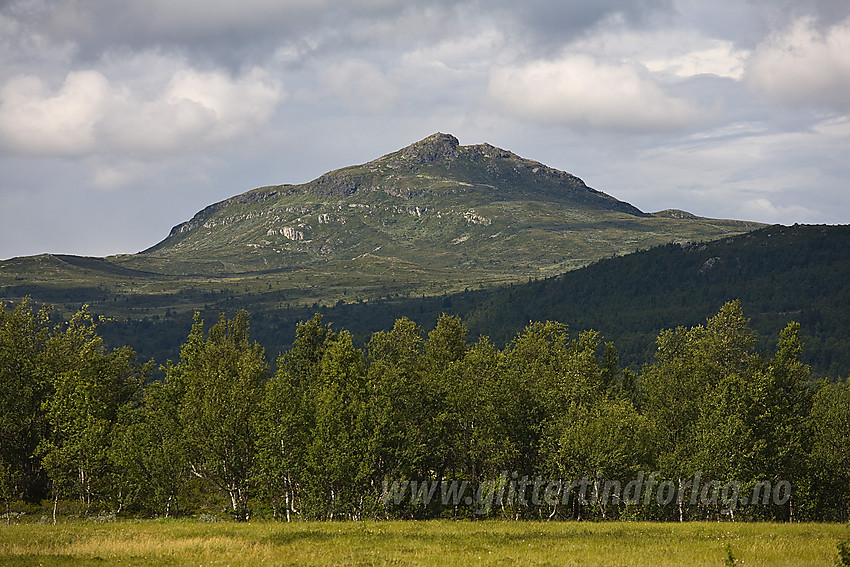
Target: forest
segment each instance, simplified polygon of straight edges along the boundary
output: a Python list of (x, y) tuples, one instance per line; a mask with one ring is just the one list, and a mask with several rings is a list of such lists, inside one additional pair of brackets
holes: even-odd
[[(0, 298), (6, 292), (7, 301), (28, 295), (43, 303), (60, 302), (62, 312), (69, 316), (85, 303), (113, 319), (99, 329), (106, 345), (116, 347), (130, 343), (142, 359), (175, 360), (190, 329), (195, 311), (211, 322), (222, 312), (233, 316), (240, 307), (251, 313), (251, 334), (273, 358), (294, 342), (296, 324), (319, 312), (325, 321), (351, 332), (356, 346), (364, 347), (375, 331), (389, 329), (403, 315), (429, 330), (443, 313), (460, 316), (470, 331), (471, 341), (485, 334), (501, 350), (531, 321), (557, 320), (569, 323), (572, 329), (594, 329), (616, 345), (621, 366), (639, 372), (644, 364), (653, 362), (657, 336), (663, 329), (698, 325), (728, 301), (739, 299), (745, 307), (751, 327), (759, 336), (758, 351), (767, 351), (775, 345), (775, 338), (790, 321), (800, 322), (805, 348), (800, 357), (819, 376), (833, 379), (848, 376), (850, 365), (850, 226), (799, 226), (772, 226), (733, 238), (698, 244), (669, 244), (621, 256), (610, 257), (554, 277), (438, 295), (392, 294), (388, 288), (379, 300), (360, 301), (350, 296), (345, 302), (328, 300), (307, 305), (292, 303), (284, 291), (275, 290), (259, 294), (242, 293), (193, 296), (188, 290), (169, 296), (101, 302), (99, 306), (96, 297), (64, 292), (58, 297), (27, 287), (14, 292), (0, 286)], [(111, 304), (132, 306), (132, 315), (107, 309)]]
[[(84, 308), (66, 321), (52, 320), (50, 309), (25, 301), (0, 308), (0, 491), (7, 522), (17, 513), (44, 513), (54, 521), (65, 516), (208, 517), (342, 520), (455, 518), (576, 519), (847, 521), (850, 516), (850, 380), (815, 377), (803, 362), (800, 324), (790, 322), (763, 351), (739, 301), (728, 302), (702, 324), (666, 329), (657, 336), (655, 357), (638, 371), (621, 368), (616, 347), (593, 330), (574, 333), (564, 324), (551, 321), (530, 323), (501, 349), (485, 335), (473, 341), (461, 318), (444, 314), (428, 332), (409, 319), (398, 318), (391, 329), (374, 332), (361, 349), (348, 331), (325, 323), (319, 313), (297, 325), (295, 342), (272, 364), (251, 336), (247, 311), (207, 324), (198, 314), (175, 362), (141, 362), (130, 347), (106, 349), (98, 330), (103, 321)], [(631, 498), (619, 489), (644, 480), (647, 497)], [(729, 486), (742, 498), (729, 500)]]

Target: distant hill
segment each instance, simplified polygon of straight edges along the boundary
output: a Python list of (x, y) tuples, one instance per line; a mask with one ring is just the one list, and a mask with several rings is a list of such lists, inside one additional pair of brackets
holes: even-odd
[(604, 259), (586, 267), (553, 277), (493, 290), (483, 290), (415, 300), (384, 301), (377, 304), (344, 306), (324, 311), (327, 319), (366, 338), (370, 332), (389, 327), (397, 316), (406, 315), (426, 327), (432, 326), (442, 311), (461, 316), (474, 335), (487, 335), (499, 345), (505, 344), (530, 321), (556, 320), (568, 324), (573, 333), (593, 328), (618, 347), (622, 363), (636, 368), (653, 358), (656, 337), (662, 329), (701, 324), (726, 302), (738, 299), (762, 340), (761, 349), (770, 350), (780, 330), (790, 321), (800, 322), (805, 343), (803, 359), (822, 375), (850, 377), (850, 226), (774, 225), (742, 235), (706, 243), (669, 244), (623, 256)]
[[(850, 226), (770, 226), (744, 235), (701, 244), (670, 244), (621, 257), (602, 260), (582, 269), (553, 278), (501, 290), (481, 298), (460, 312), (472, 329), (486, 331), (497, 341), (506, 341), (529, 320), (557, 319), (578, 330), (591, 328), (600, 332), (618, 347), (624, 361), (635, 365), (649, 361), (655, 349), (654, 339), (661, 329), (701, 324), (727, 301), (740, 299), (754, 329), (771, 342), (789, 321), (800, 322), (805, 342), (804, 359), (822, 374), (850, 376)], [(763, 342), (763, 349), (776, 346)]]
[(577, 177), (488, 144), (461, 146), (454, 136), (439, 133), (365, 164), (339, 169), (302, 185), (280, 185), (255, 189), (204, 208), (191, 219), (176, 226), (165, 239), (141, 253), (97, 259), (46, 254), (0, 262), (0, 297), (15, 300), (25, 295), (58, 304), (66, 312), (88, 302), (94, 311), (132, 321), (209, 309), (227, 309), (238, 303), (250, 304), (258, 311), (399, 297), (429, 296), (514, 283), (556, 275), (604, 258), (669, 242), (705, 241), (748, 232), (763, 225), (750, 222), (708, 219), (675, 210), (649, 213), (590, 187)]
[[(819, 376), (850, 376), (850, 226), (795, 226), (771, 226), (747, 234), (707, 243), (663, 245), (635, 253), (601, 260), (589, 266), (549, 278), (492, 289), (481, 289), (430, 297), (395, 298), (322, 307), (318, 305), (266, 311), (244, 297), (229, 307), (230, 312), (241, 306), (252, 310), (252, 332), (272, 357), (294, 339), (295, 324), (319, 311), (336, 327), (351, 330), (362, 344), (373, 331), (389, 329), (398, 317), (407, 316), (429, 330), (442, 312), (460, 315), (471, 329), (471, 336), (488, 335), (501, 347), (530, 321), (556, 320), (568, 324), (572, 333), (592, 328), (617, 347), (622, 364), (636, 369), (653, 358), (656, 337), (661, 329), (701, 324), (729, 300), (740, 299), (754, 329), (762, 336), (761, 349), (769, 351), (780, 330), (790, 321), (801, 322), (804, 345), (803, 358)], [(113, 344), (132, 344), (148, 356), (176, 358), (178, 344), (185, 339), (192, 319), (186, 315), (115, 324), (105, 328)], [(204, 312), (206, 319), (216, 319), (216, 310)]]
[(757, 223), (710, 220), (669, 211), (653, 215), (585, 185), (581, 179), (490, 145), (461, 146), (454, 136), (439, 133), (366, 164), (333, 171), (303, 185), (287, 185), (259, 188), (207, 207), (190, 220), (175, 227), (166, 239), (140, 254), (110, 259), (117, 264), (172, 274), (225, 274), (325, 266), (357, 272), (420, 271), (427, 279), (443, 273), (444, 277), (483, 281), (515, 281), (519, 275), (553, 275), (599, 258), (673, 240), (707, 240), (754, 229)]

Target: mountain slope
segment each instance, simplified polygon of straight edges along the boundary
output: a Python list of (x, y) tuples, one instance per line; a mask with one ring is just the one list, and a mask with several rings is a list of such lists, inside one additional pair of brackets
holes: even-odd
[(103, 314), (130, 319), (210, 308), (225, 309), (243, 300), (260, 310), (410, 296), (433, 295), (520, 282), (559, 274), (607, 257), (670, 242), (707, 241), (750, 231), (763, 225), (749, 222), (707, 219), (679, 211), (648, 213), (588, 186), (579, 178), (488, 144), (461, 146), (454, 136), (438, 133), (373, 161), (327, 173), (308, 183), (258, 188), (204, 208), (191, 219), (175, 227), (164, 240), (141, 253), (98, 259), (45, 255), (0, 262), (0, 296), (14, 299), (26, 295), (67, 304), (68, 311), (84, 301)]
[(582, 265), (598, 258), (674, 240), (705, 240), (756, 229), (756, 223), (707, 220), (692, 216), (644, 213), (635, 207), (586, 186), (579, 178), (489, 145), (461, 146), (453, 136), (439, 133), (366, 164), (330, 172), (309, 183), (260, 188), (207, 207), (190, 220), (175, 227), (165, 240), (140, 254), (112, 259), (123, 265), (173, 274), (221, 274), (281, 270), (338, 263), (350, 270), (370, 272), (376, 269), (427, 270), (437, 269), (448, 272), (492, 274), (497, 281), (530, 275), (549, 275)]
[(774, 339), (789, 321), (800, 322), (806, 345), (806, 361), (832, 376), (850, 373), (850, 226), (794, 226), (770, 226), (744, 235), (700, 244), (680, 245), (670, 244), (619, 258), (602, 260), (581, 270), (491, 294), (461, 312), (472, 328), (498, 330), (493, 338), (503, 342), (530, 320), (555, 319), (571, 324), (575, 329), (594, 328), (616, 343), (627, 361), (634, 363), (648, 362), (655, 349), (654, 338), (661, 329), (700, 324), (728, 301), (739, 299), (759, 334)]

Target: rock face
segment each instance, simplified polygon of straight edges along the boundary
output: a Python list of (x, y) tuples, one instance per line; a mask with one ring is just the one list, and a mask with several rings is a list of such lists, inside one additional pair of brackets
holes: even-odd
[(346, 197), (354, 194), (361, 187), (362, 181), (359, 177), (332, 172), (324, 175), (312, 182), (312, 191), (317, 194), (335, 197)]
[[(223, 210), (233, 203), (246, 204), (260, 203), (266, 200), (281, 194), (281, 191), (276, 189), (261, 189), (238, 195), (227, 200), (208, 206), (199, 212), (190, 220), (175, 226), (171, 230), (169, 236), (173, 236), (193, 230), (204, 224), (209, 218), (219, 211)], [(281, 186), (282, 189), (289, 186)]]
[(680, 211), (652, 216), (625, 202), (587, 186), (580, 178), (489, 144), (462, 146), (452, 134), (436, 133), (406, 147), (364, 164), (329, 172), (309, 183), (258, 188), (206, 207), (188, 221), (173, 228), (167, 239), (140, 254), (120, 259), (129, 266), (173, 274), (217, 272), (249, 273), (253, 270), (290, 270), (319, 265), (326, 267), (365, 258), (380, 258), (409, 270), (460, 270), (465, 276), (481, 272), (480, 281), (488, 281), (495, 272), (502, 282), (516, 273), (542, 275), (561, 272), (600, 258), (674, 240), (699, 241), (748, 231), (758, 225), (718, 221), (711, 223)]
[(407, 161), (420, 164), (433, 163), (450, 163), (457, 159), (459, 155), (459, 140), (450, 134), (436, 133), (420, 141), (409, 146), (402, 150), (402, 158)]

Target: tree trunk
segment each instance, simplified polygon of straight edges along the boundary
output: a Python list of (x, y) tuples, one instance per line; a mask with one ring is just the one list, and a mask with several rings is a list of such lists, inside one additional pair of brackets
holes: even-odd
[(80, 498), (82, 503), (85, 507), (84, 516), (88, 516), (89, 507), (88, 498), (88, 491), (85, 472), (82, 467), (78, 467), (78, 470), (80, 482), (80, 490), (81, 488)]
[(57, 525), (57, 512), (59, 496), (59, 492), (58, 489), (54, 489), (55, 493), (54, 497), (53, 516), (52, 514), (53, 525)]
[(680, 477), (678, 480), (679, 487), (678, 500), (679, 522), (682, 523), (683, 521), (683, 500), (684, 496), (682, 492), (683, 488), (682, 485), (682, 481)]
[(563, 488), (561, 485), (556, 493), (557, 499), (555, 503), (552, 507), (552, 511), (548, 516), (547, 521), (551, 521), (557, 512), (558, 502), (560, 501)]
[(232, 508), (235, 516), (238, 522), (240, 520), (239, 515), (237, 500), (237, 495), (235, 489), (230, 489), (229, 492), (231, 498), (232, 504)]
[(247, 521), (249, 517), (247, 506), (247, 496), (246, 492), (239, 488), (229, 490), (232, 502), (233, 509), (236, 521), (242, 522), (243, 521)]
[(286, 519), (287, 523), (291, 522), (290, 509), (291, 504), (290, 503), (290, 492), (288, 488), (285, 491), (285, 499), (286, 515)]

